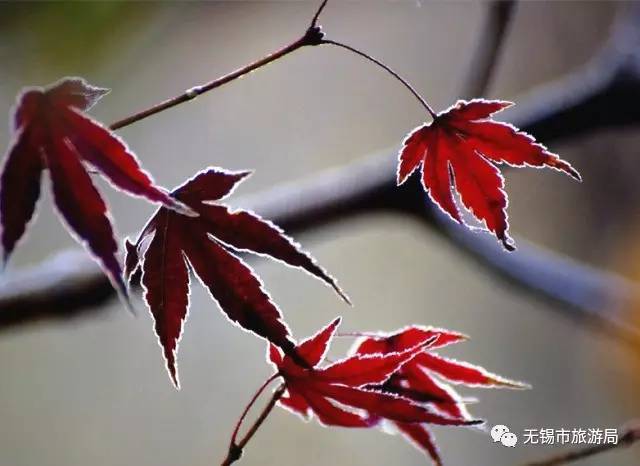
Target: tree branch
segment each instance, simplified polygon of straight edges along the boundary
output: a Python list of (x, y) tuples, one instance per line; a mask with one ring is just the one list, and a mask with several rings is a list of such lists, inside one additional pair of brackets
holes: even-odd
[(327, 0), (323, 0), (313, 17), (310, 25), (301, 37), (287, 45), (267, 55), (232, 72), (204, 84), (187, 89), (182, 93), (115, 122), (110, 125), (111, 130), (120, 129), (159, 113), (181, 104), (188, 102), (203, 94), (229, 83), (271, 63), (303, 47), (319, 45), (324, 36), (317, 22), (322, 11), (326, 5)]

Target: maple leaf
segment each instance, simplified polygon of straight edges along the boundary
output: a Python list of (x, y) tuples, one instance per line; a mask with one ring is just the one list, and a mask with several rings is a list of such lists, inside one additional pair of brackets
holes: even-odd
[(46, 88), (31, 88), (24, 90), (18, 98), (13, 115), (13, 142), (8, 149), (0, 178), (0, 219), (2, 230), (3, 259), (6, 264), (23, 235), (34, 214), (37, 201), (40, 196), (41, 173), (47, 168), (50, 176), (54, 202), (70, 231), (97, 259), (113, 284), (122, 295), (126, 297), (126, 288), (122, 279), (121, 267), (116, 257), (118, 249), (106, 204), (90, 178), (85, 165), (90, 165), (108, 179), (115, 187), (134, 195), (184, 211), (184, 207), (155, 185), (149, 175), (141, 169), (135, 157), (121, 140), (106, 128), (83, 113), (96, 103), (109, 90), (92, 86), (79, 78), (66, 78)]
[(260, 280), (238, 256), (239, 252), (248, 252), (272, 258), (290, 266), (301, 268), (331, 286), (345, 301), (350, 302), (335, 281), (307, 254), (275, 225), (248, 211), (232, 211), (226, 206), (213, 203), (229, 195), (251, 172), (231, 172), (216, 168), (209, 168), (197, 174), (173, 192), (173, 196), (198, 213), (198, 217), (185, 216), (163, 207), (158, 210), (143, 229), (135, 243), (126, 240), (125, 276), (129, 281), (134, 274), (142, 272), (141, 281), (145, 290), (144, 297), (155, 320), (155, 330), (163, 350), (169, 373), (175, 385), (179, 387), (176, 366), (176, 351), (188, 310), (189, 280), (188, 268), (192, 269), (228, 318), (235, 324), (275, 344), (300, 362), (286, 325), (282, 320), (281, 312), (264, 289)]
[[(431, 351), (467, 339), (463, 334), (443, 329), (411, 326), (389, 334), (366, 335), (355, 343), (352, 351), (353, 355), (370, 356), (402, 353), (412, 348), (426, 337), (438, 338), (430, 345), (425, 347), (382, 384), (372, 388), (404, 397), (423, 406), (430, 406), (438, 412), (445, 414), (455, 419), (466, 420), (472, 419), (465, 406), (465, 402), (447, 382), (475, 387), (498, 388), (528, 388), (526, 384), (509, 380), (491, 373), (480, 367), (439, 356)], [(442, 465), (442, 460), (433, 435), (425, 423), (394, 422), (395, 427), (413, 444), (428, 455), (437, 466)]]
[(415, 128), (405, 139), (399, 157), (397, 180), (400, 186), (419, 167), (421, 167), (421, 181), (430, 198), (449, 216), (458, 223), (464, 223), (454, 199), (454, 190), (458, 193), (464, 206), (496, 236), (507, 250), (514, 250), (512, 239), (507, 235), (508, 223), (506, 210), (508, 201), (504, 188), (504, 179), (495, 164), (505, 164), (516, 167), (548, 167), (567, 173), (580, 182), (581, 176), (570, 164), (549, 151), (527, 134), (508, 124), (490, 120), (490, 116), (514, 104), (504, 101), (476, 99), (469, 101), (460, 100), (453, 106), (437, 115), (432, 123)]
[(317, 333), (297, 346), (297, 352), (308, 364), (304, 367), (288, 356), (284, 356), (273, 344), (269, 346), (268, 359), (276, 367), (279, 376), (283, 378), (287, 394), (278, 400), (280, 405), (307, 420), (313, 415), (325, 426), (364, 428), (376, 426), (383, 420), (407, 423), (424, 423), (442, 425), (474, 425), (482, 421), (463, 419), (457, 419), (441, 414), (406, 397), (391, 393), (380, 388), (389, 378), (436, 340), (437, 336), (429, 336), (417, 341), (415, 345), (402, 351), (368, 355), (353, 355), (324, 367), (319, 367), (340, 322), (338, 318)]

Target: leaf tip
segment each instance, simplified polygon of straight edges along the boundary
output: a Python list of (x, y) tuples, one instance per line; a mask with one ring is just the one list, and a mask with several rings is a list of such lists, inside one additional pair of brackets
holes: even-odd
[(348, 305), (352, 307), (354, 306), (353, 303), (348, 295), (339, 287), (337, 283), (333, 282), (331, 285), (332, 287), (341, 299)]
[(399, 168), (396, 172), (396, 186), (400, 186), (405, 183), (406, 180), (408, 179), (409, 175), (404, 175), (400, 172)]
[(507, 252), (513, 252), (517, 249), (512, 239), (507, 236), (506, 236), (502, 238), (500, 238), (502, 244), (504, 248)]
[(549, 166), (555, 169), (563, 172), (578, 182), (582, 182), (582, 177), (578, 170), (574, 168), (571, 164), (556, 156), (548, 162)]
[(111, 89), (109, 88), (99, 87), (95, 87), (95, 91), (102, 97), (103, 96), (109, 95), (107, 94), (111, 93)]
[(582, 177), (578, 170), (576, 169), (570, 164), (560, 159), (558, 159), (553, 167), (565, 173), (578, 182), (582, 182)]
[(248, 169), (246, 170), (241, 170), (234, 173), (233, 174), (237, 176), (239, 182), (243, 181), (248, 178), (254, 175), (254, 170)]
[(168, 373), (172, 383), (175, 389), (179, 391), (181, 387), (177, 371), (177, 363), (175, 357), (175, 353), (176, 349), (163, 348), (166, 365), (166, 369)]
[(496, 387), (501, 388), (505, 388), (519, 390), (528, 390), (533, 388), (530, 384), (523, 382), (510, 380), (499, 377), (489, 377), (488, 381)]
[(174, 387), (177, 391), (181, 391), (181, 387), (179, 379), (177, 375), (175, 365), (171, 365), (168, 369), (171, 380)]
[(569, 175), (573, 178), (578, 182), (582, 182), (583, 180), (581, 175), (577, 170), (570, 166)]

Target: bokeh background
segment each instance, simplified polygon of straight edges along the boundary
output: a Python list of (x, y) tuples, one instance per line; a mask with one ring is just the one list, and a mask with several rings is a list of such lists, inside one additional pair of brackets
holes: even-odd
[[(533, 384), (533, 391), (462, 390), (463, 394), (481, 398), (470, 410), (490, 424), (504, 423), (517, 432), (527, 428), (615, 427), (638, 414), (638, 355), (614, 337), (565, 319), (553, 304), (524, 295), (491, 276), (436, 235), (401, 216), (360, 217), (297, 237), (349, 292), (356, 306), (349, 310), (325, 287), (305, 274), (271, 263), (254, 264), (298, 337), (308, 336), (337, 315), (344, 315), (344, 329), (391, 330), (414, 322), (459, 330), (473, 337), (445, 354), (478, 363), (495, 372)], [(148, 313), (133, 318), (115, 301), (110, 312), (65, 323), (43, 323), (0, 334), (0, 466), (212, 465), (223, 459), (231, 429), (246, 402), (271, 369), (264, 363), (264, 343), (230, 325), (200, 286), (195, 286), (179, 358), (182, 389), (179, 393), (170, 384)], [(347, 164), (382, 150), (395, 151), (406, 132), (425, 119), (420, 107), (394, 80), (362, 60), (335, 48), (305, 49), (239, 81), (120, 132), (161, 185), (172, 187), (207, 165), (257, 170), (238, 192), (246, 194)], [(316, 6), (315, 2), (231, 2), (195, 3), (115, 3), (0, 3), (0, 109), (6, 109), (0, 143), (9, 144), (8, 113), (21, 86), (46, 84), (66, 75), (78, 75), (114, 91), (91, 111), (100, 120), (110, 122), (251, 61), (299, 36)], [(512, 232), (601, 267), (634, 275), (638, 230), (638, 131), (613, 130), (552, 147), (581, 170), (586, 181), (580, 185), (550, 171), (514, 170), (507, 174)], [(437, 109), (455, 101), (477, 41), (487, 4), (480, 2), (332, 2), (320, 20), (330, 35), (378, 56), (414, 83)], [(584, 64), (603, 44), (614, 16), (629, 5), (621, 2), (528, 2), (519, 5), (488, 97), (513, 99)], [(428, 460), (399, 437), (372, 431), (326, 429), (277, 409), (250, 444), (242, 464), (289, 465), (324, 465), (425, 464)], [(446, 465), (509, 465), (547, 456), (554, 448), (544, 446), (505, 448), (494, 445), (487, 434), (468, 429), (435, 428)], [(12, 269), (34, 265), (57, 250), (75, 246), (52, 211), (50, 198), (45, 196), (27, 242), (17, 251)], [(153, 209), (147, 203), (118, 194), (101, 182), (122, 235), (137, 230)], [(638, 448), (584, 461), (584, 465), (638, 465)]]

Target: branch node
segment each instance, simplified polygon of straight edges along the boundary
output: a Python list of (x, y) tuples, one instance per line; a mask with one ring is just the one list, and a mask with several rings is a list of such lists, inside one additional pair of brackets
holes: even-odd
[(228, 458), (229, 464), (230, 464), (236, 461), (240, 460), (243, 454), (243, 448), (240, 447), (235, 443), (230, 446), (228, 454)]
[(203, 92), (202, 86), (195, 86), (185, 91), (185, 96), (190, 100), (194, 99)]
[(308, 28), (303, 38), (303, 42), (307, 45), (314, 46), (322, 44), (325, 37), (325, 33), (320, 25), (313, 25)]

